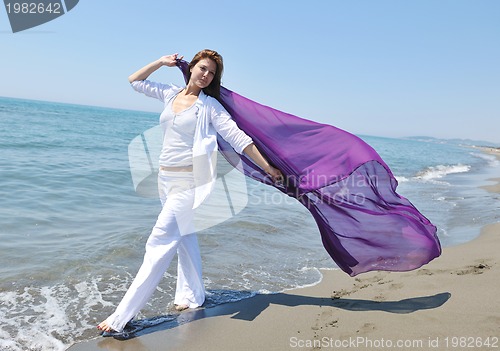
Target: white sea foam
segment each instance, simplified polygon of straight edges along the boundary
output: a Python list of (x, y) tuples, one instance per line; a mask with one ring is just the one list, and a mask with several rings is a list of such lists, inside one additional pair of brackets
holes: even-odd
[(438, 229), (438, 233), (439, 237), (450, 237), (450, 235), (449, 235), (447, 230), (444, 228), (439, 227)]
[(450, 174), (470, 172), (471, 166), (469, 165), (457, 164), (455, 165), (443, 165), (431, 166), (420, 172), (413, 178), (424, 181), (431, 181), (442, 178)]
[[(0, 324), (0, 335), (1, 337), (0, 346), (2, 350), (16, 351), (27, 350), (40, 350), (55, 351), (64, 350), (67, 345), (54, 336), (55, 333), (64, 333), (69, 331), (69, 325), (65, 313), (61, 311), (68, 302), (59, 293), (57, 288), (25, 288), (23, 292), (4, 292), (0, 293), (1, 310)], [(29, 324), (29, 328), (25, 327)]]
[(410, 179), (406, 177), (402, 176), (395, 176), (395, 177), (398, 182), (398, 183), (402, 183), (410, 181)]
[(500, 165), (500, 162), (496, 156), (494, 155), (487, 154), (483, 153), (471, 152), (470, 155), (487, 161), (489, 165), (489, 166), (496, 167)]
[[(109, 305), (101, 296), (99, 284), (103, 278), (95, 277), (89, 281), (79, 282), (75, 284), (62, 283), (54, 286), (30, 287), (25, 287), (15, 291), (0, 292), (0, 351), (23, 351), (27, 350), (60, 351), (65, 350), (76, 341), (88, 338), (85, 334), (94, 329), (92, 314), (101, 311), (103, 307)], [(121, 290), (122, 286), (107, 286), (111, 289)]]
[(410, 178), (403, 176), (395, 176), (395, 177), (399, 184), (409, 182), (413, 180), (443, 184), (448, 184), (448, 183), (436, 180), (446, 176), (450, 174), (460, 173), (464, 173), (470, 171), (471, 167), (470, 165), (457, 164), (455, 165), (444, 165), (430, 166), (419, 172), (414, 177)]

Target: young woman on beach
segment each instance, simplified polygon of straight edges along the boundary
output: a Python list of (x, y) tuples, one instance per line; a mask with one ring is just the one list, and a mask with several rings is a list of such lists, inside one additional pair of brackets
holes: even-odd
[(222, 56), (213, 50), (202, 50), (196, 54), (189, 64), (189, 77), (186, 86), (182, 88), (171, 85), (152, 82), (147, 79), (151, 74), (163, 66), (172, 67), (176, 66), (178, 54), (164, 56), (140, 69), (129, 77), (129, 81), (134, 89), (150, 97), (156, 98), (164, 103), (164, 109), (159, 118), (163, 133), (163, 144), (159, 162), (160, 166), (158, 178), (160, 199), (162, 203), (162, 210), (147, 242), (144, 260), (134, 280), (114, 313), (96, 327), (103, 332), (122, 332), (125, 326), (145, 305), (153, 293), (176, 253), (178, 254), (177, 284), (174, 302), (175, 309), (180, 310), (202, 306), (206, 297), (202, 278), (201, 259), (197, 238), (192, 221), (194, 208), (198, 207), (209, 194), (213, 186), (216, 174), (212, 161), (217, 152), (216, 132), (239, 153), (245, 153), (276, 182), (283, 174), (265, 159), (254, 144), (251, 138), (238, 127), (229, 114), (219, 102), (223, 64)]

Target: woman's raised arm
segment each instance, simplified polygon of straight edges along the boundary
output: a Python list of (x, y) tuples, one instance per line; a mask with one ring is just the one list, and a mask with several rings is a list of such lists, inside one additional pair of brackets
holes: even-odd
[(177, 53), (174, 54), (163, 56), (157, 60), (150, 63), (129, 76), (128, 79), (130, 83), (137, 81), (143, 80), (147, 79), (150, 75), (161, 67), (164, 66), (172, 67), (176, 65), (176, 60), (184, 58), (181, 55), (179, 58)]

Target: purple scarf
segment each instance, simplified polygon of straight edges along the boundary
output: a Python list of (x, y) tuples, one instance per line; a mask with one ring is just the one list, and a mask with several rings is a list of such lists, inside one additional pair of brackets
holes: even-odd
[[(259, 104), (222, 87), (220, 101), (241, 129), (250, 136), (263, 155), (277, 168), (281, 170), (285, 178), (284, 184), (275, 184), (265, 172), (257, 166), (245, 155), (239, 155), (219, 135), (218, 140), (219, 150), (235, 168), (241, 160), (243, 166), (238, 168), (247, 176), (274, 187), (295, 198), (309, 210), (318, 225), (324, 247), (339, 267), (351, 276), (374, 270), (405, 271), (416, 269), (440, 255), (441, 249), (435, 226), (425, 217), (405, 198), (396, 193), (397, 182), (389, 168), (373, 148), (356, 136), (332, 126), (303, 119)], [(178, 60), (178, 65), (185, 77), (188, 70), (187, 62)]]

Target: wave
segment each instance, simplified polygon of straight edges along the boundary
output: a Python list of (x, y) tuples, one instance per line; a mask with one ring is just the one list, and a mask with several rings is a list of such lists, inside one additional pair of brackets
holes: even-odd
[[(96, 322), (113, 311), (117, 301), (110, 301), (125, 292), (130, 283), (131, 276), (115, 276), (109, 277), (98, 275), (81, 280), (71, 278), (51, 286), (15, 285), (13, 291), (2, 291), (3, 287), (0, 284), (0, 350), (19, 351), (29, 350), (38, 351), (63, 351), (73, 344), (92, 339), (98, 335), (95, 329)], [(313, 283), (296, 282), (288, 284), (288, 288), (282, 289), (264, 284), (265, 288), (252, 289), (253, 284), (245, 279), (234, 284), (229, 281), (227, 285), (234, 285), (215, 289), (207, 288), (204, 308), (210, 308), (251, 298), (260, 294), (274, 294), (292, 289), (315, 285), (321, 281), (322, 275), (316, 267), (304, 267), (297, 270), (295, 275), (302, 273), (313, 273), (309, 280)], [(173, 291), (168, 288), (164, 290), (159, 286), (160, 294), (156, 298), (152, 298), (148, 308), (144, 309), (134, 323), (145, 328), (153, 327), (165, 323), (164, 328), (168, 328), (170, 323), (177, 325), (184, 322), (177, 319), (179, 314), (167, 308), (165, 314), (157, 315), (158, 311), (165, 310), (165, 306), (171, 306), (169, 300), (173, 300)], [(220, 287), (220, 283), (213, 283), (206, 277), (205, 284)], [(256, 271), (250, 270), (244, 272), (254, 277)], [(167, 272), (168, 278), (176, 278)]]
[(470, 171), (471, 167), (470, 165), (457, 164), (455, 165), (443, 165), (431, 166), (420, 172), (414, 177), (414, 179), (426, 181), (433, 181), (431, 180), (442, 178), (450, 174), (461, 173), (465, 173)]
[(495, 167), (499, 165), (500, 165), (500, 161), (499, 160), (495, 155), (489, 154), (472, 152), (472, 153), (469, 154), (473, 156), (474, 157), (479, 158), (483, 160), (487, 161), (489, 166)]
[(395, 177), (398, 182), (398, 183), (409, 182), (410, 180), (409, 178), (402, 176), (398, 176), (396, 175)]

